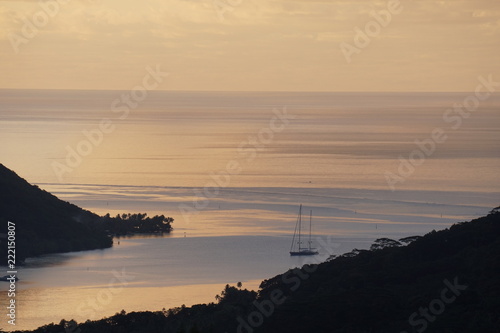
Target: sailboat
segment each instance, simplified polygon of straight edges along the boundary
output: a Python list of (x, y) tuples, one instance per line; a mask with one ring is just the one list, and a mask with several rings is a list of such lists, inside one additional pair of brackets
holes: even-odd
[[(290, 250), (290, 256), (302, 256), (317, 255), (318, 251), (311, 247), (312, 242), (311, 239), (312, 217), (312, 211), (310, 211), (309, 235), (308, 246), (306, 247), (302, 247), (301, 233), (302, 225), (302, 203), (299, 208), (299, 212), (293, 238), (292, 243)], [(295, 244), (299, 245), (298, 246), (298, 250), (294, 248)], [(298, 240), (296, 243), (296, 237)]]

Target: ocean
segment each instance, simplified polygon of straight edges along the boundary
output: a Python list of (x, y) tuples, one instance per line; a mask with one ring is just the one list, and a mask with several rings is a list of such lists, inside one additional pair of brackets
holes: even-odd
[[(174, 218), (174, 231), (167, 237), (123, 239), (111, 249), (33, 258), (19, 273), (19, 330), (70, 317), (70, 311), (86, 300), (111, 294), (109, 301), (103, 298), (94, 308), (85, 305), (77, 320), (94, 319), (121, 311), (151, 310), (211, 301), (226, 283), (243, 282), (243, 286), (257, 288), (260, 281), (302, 264), (288, 255), (299, 205), (303, 203), (305, 216), (312, 210), (312, 235), (317, 244), (331, 243), (333, 250), (323, 250), (319, 258), (326, 259), (330, 253), (341, 254), (356, 248), (367, 248), (374, 239), (381, 237), (399, 238), (447, 228), (454, 223), (484, 215), (499, 204), (500, 128), (500, 94), (493, 95), (469, 113), (457, 108), (471, 93), (404, 93), (178, 92), (160, 91), (148, 92), (143, 100), (130, 101), (130, 91), (0, 90), (0, 162), (24, 178), (63, 199), (100, 214), (136, 213), (163, 214)], [(109, 292), (109, 282), (124, 269), (135, 278)]]

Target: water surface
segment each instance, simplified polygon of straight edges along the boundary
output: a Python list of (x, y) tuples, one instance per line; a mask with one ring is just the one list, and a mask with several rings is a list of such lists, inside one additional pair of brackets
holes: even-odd
[[(454, 223), (484, 215), (500, 202), (500, 135), (500, 95), (493, 95), (456, 128), (443, 116), (450, 107), (463, 101), (468, 93), (262, 93), (150, 92), (145, 100), (125, 113), (112, 108), (113, 102), (127, 91), (106, 91), (0, 90), (0, 162), (31, 182), (63, 199), (100, 214), (136, 213), (165, 214), (174, 218), (174, 231), (169, 237), (123, 239), (112, 249), (48, 256), (30, 260), (20, 273), (18, 301), (18, 328), (30, 328), (63, 318), (80, 320), (95, 319), (121, 311), (152, 310), (212, 301), (225, 284), (241, 281), (249, 288), (258, 288), (259, 281), (304, 263), (288, 256), (288, 252), (299, 203), (304, 204), (304, 212), (313, 211), (313, 234), (316, 240), (333, 240), (335, 254), (347, 252), (355, 247), (366, 248), (377, 237), (400, 238), (445, 228)], [(419, 149), (416, 140), (428, 143), (437, 128), (447, 137), (445, 141), (432, 144), (432, 152), (391, 189), (387, 181), (387, 173), (400, 174), (401, 163)], [(122, 270), (134, 277), (109, 296), (109, 284)], [(104, 119), (112, 124), (112, 130), (101, 134), (96, 132)], [(86, 146), (88, 151), (77, 158), (67, 155)], [(54, 165), (58, 163), (71, 169), (61, 173)], [(228, 175), (228, 166), (237, 166), (238, 172)], [(324, 250), (319, 259), (327, 258)]]

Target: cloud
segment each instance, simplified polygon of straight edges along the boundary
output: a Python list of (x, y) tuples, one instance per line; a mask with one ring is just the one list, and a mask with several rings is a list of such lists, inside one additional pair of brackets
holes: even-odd
[[(30, 77), (29, 84), (82, 87), (122, 87), (139, 72), (147, 65), (158, 62), (170, 67), (178, 89), (199, 89), (208, 88), (245, 90), (276, 89), (346, 90), (361, 89), (422, 89), (422, 73), (429, 72), (442, 90), (461, 88), (460, 77), (470, 77), (471, 73), (483, 71), (489, 64), (494, 64), (500, 47), (494, 42), (500, 39), (500, 1), (476, 0), (431, 1), (427, 0), (401, 0), (404, 8), (356, 59), (352, 65), (347, 64), (339, 48), (340, 43), (353, 41), (356, 26), (362, 29), (373, 19), (370, 12), (384, 10), (388, 1), (358, 0), (327, 1), (295, 0), (217, 0), (148, 0), (141, 2), (129, 0), (72, 0), (61, 8), (29, 43), (22, 46), (21, 54), (17, 55), (7, 46), (0, 51), (0, 87), (24, 86), (22, 73)], [(41, 9), (39, 1), (18, 1), (0, 0), (0, 42), (9, 45), (8, 32), (20, 33), (23, 23), (22, 17), (30, 18)], [(220, 2), (227, 6), (221, 21)], [(33, 63), (31, 73), (26, 72), (26, 62)], [(401, 73), (407, 76), (403, 79), (397, 77)], [(396, 81), (405, 83), (397, 87)], [(499, 70), (491, 65), (491, 71)]]

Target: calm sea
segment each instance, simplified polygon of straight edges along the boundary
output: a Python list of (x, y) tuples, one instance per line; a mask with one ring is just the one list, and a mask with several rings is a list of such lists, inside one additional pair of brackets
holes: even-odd
[(287, 255), (299, 205), (303, 203), (306, 216), (312, 209), (313, 235), (317, 244), (328, 244), (317, 259), (367, 246), (377, 237), (403, 237), (445, 228), (454, 223), (483, 215), (500, 202), (500, 134), (500, 95), (492, 96), (466, 117), (448, 110), (468, 97), (467, 93), (271, 93), (151, 92), (141, 101), (125, 103), (128, 91), (68, 91), (0, 90), (0, 162), (31, 182), (66, 200), (98, 213), (146, 212), (150, 215), (163, 214), (174, 217), (174, 231), (170, 237), (123, 239), (111, 249), (51, 256), (32, 259), (20, 270), (18, 328), (30, 328), (61, 319), (95, 319), (121, 311), (151, 310), (211, 301), (226, 283), (243, 282), (244, 287), (257, 288), (259, 281), (304, 263)]

